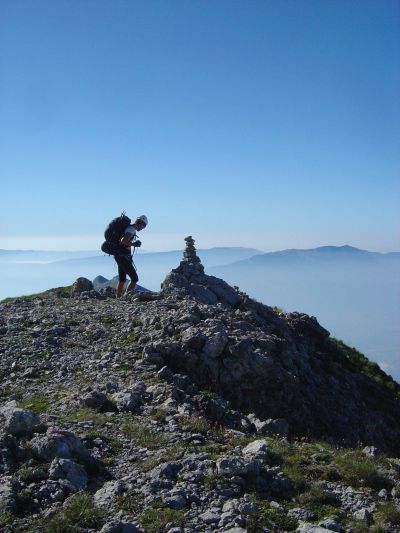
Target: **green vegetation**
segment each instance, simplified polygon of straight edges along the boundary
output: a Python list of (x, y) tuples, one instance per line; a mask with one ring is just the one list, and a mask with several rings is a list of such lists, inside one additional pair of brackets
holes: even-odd
[(205, 475), (202, 481), (203, 485), (207, 488), (205, 489), (211, 490), (215, 489), (219, 484), (223, 484), (225, 482), (225, 478), (221, 475), (215, 473), (212, 473)]
[(278, 306), (272, 306), (273, 311), (278, 314), (286, 314), (286, 313), (283, 308), (282, 308)]
[(92, 431), (84, 434), (82, 438), (90, 443), (91, 443), (96, 439), (100, 439), (108, 445), (112, 449), (112, 453), (116, 453), (121, 450), (123, 446), (121, 442), (117, 439), (104, 434), (100, 432)]
[(334, 461), (337, 468), (340, 479), (345, 483), (355, 488), (366, 486), (378, 490), (391, 487), (390, 480), (381, 473), (379, 467), (384, 466), (385, 458), (377, 459), (374, 460), (369, 458), (359, 449), (353, 450), (339, 450), (335, 457)]
[(93, 409), (88, 407), (82, 406), (75, 411), (66, 415), (60, 416), (60, 422), (69, 423), (75, 423), (87, 421), (91, 421), (94, 425), (99, 426), (103, 426), (110, 418), (103, 414), (98, 412)]
[(193, 416), (181, 416), (177, 418), (177, 420), (181, 426), (183, 430), (193, 433), (197, 433), (204, 434), (211, 429), (209, 424), (205, 418), (200, 417), (192, 415)]
[(119, 511), (124, 511), (134, 515), (138, 513), (140, 509), (140, 502), (142, 501), (143, 497), (136, 494), (131, 494), (129, 495), (121, 495), (116, 497), (116, 509)]
[(22, 408), (27, 409), (37, 414), (43, 413), (47, 411), (51, 405), (47, 395), (43, 394), (35, 394), (19, 401), (18, 401), (17, 405)]
[(179, 442), (172, 445), (171, 447), (162, 449), (162, 455), (153, 455), (144, 459), (140, 462), (140, 466), (143, 471), (147, 472), (151, 470), (157, 466), (162, 462), (167, 462), (174, 461), (180, 459), (184, 455), (187, 445), (187, 444), (183, 442)]
[(64, 508), (51, 517), (44, 528), (47, 533), (74, 533), (80, 528), (99, 528), (103, 516), (103, 512), (94, 506), (92, 498), (89, 494), (81, 493), (73, 496), (68, 500)]
[(34, 481), (33, 470), (34, 472), (35, 468), (31, 467), (24, 466), (18, 470), (17, 474), (19, 478), (22, 482), (29, 483), (33, 481)]
[(198, 447), (197, 450), (201, 453), (207, 453), (210, 460), (212, 460), (216, 461), (221, 455), (225, 450), (226, 447), (224, 445), (217, 443), (210, 443)]
[(184, 524), (184, 517), (185, 509), (175, 510), (167, 507), (159, 501), (152, 503), (154, 504), (139, 515), (139, 519), (146, 532), (153, 533), (164, 530), (167, 525), (177, 527), (182, 527)]
[(110, 316), (101, 316), (100, 318), (100, 322), (104, 325), (111, 325), (116, 323), (117, 321), (118, 320), (114, 317)]
[(124, 335), (124, 336), (120, 342), (120, 345), (126, 347), (127, 347), (136, 342), (137, 342), (138, 337), (137, 336), (134, 332), (129, 332), (125, 334)]
[(34, 300), (40, 298), (48, 298), (52, 297), (65, 298), (69, 298), (71, 293), (72, 285), (64, 287), (59, 287), (54, 289), (50, 289), (39, 293), (34, 293), (34, 294), (16, 297), (10, 297), (0, 300), (0, 304), (3, 303), (7, 303), (12, 302), (18, 300)]
[(148, 428), (144, 425), (135, 421), (132, 415), (129, 414), (125, 416), (121, 426), (121, 431), (138, 446), (155, 449), (165, 445), (168, 441), (167, 437), (162, 433), (158, 433)]
[(167, 415), (166, 412), (160, 409), (154, 408), (151, 412), (149, 416), (155, 421), (164, 422)]
[(339, 362), (351, 370), (361, 372), (385, 388), (390, 392), (395, 394), (400, 400), (400, 385), (382, 370), (377, 363), (371, 361), (360, 352), (354, 348), (350, 347), (340, 340), (333, 338), (331, 340), (340, 350), (341, 356)]
[(3, 525), (11, 524), (13, 522), (14, 518), (12, 514), (7, 512), (3, 512), (1, 513), (0, 514), (0, 526)]
[(387, 502), (382, 505), (379, 510), (375, 513), (374, 517), (376, 524), (383, 528), (389, 523), (393, 526), (400, 526), (400, 509), (392, 502)]
[(368, 487), (378, 490), (391, 487), (391, 481), (382, 472), (390, 467), (390, 462), (383, 456), (376, 459), (367, 458), (361, 449), (334, 448), (326, 443), (319, 443), (289, 442), (284, 439), (273, 439), (269, 440), (269, 454), (273, 466), (279, 465), (288, 478), (293, 482), (296, 492), (300, 493), (309, 490), (310, 484), (319, 480), (340, 481), (355, 488)]
[(249, 533), (258, 533), (265, 528), (273, 532), (292, 531), (296, 530), (298, 523), (297, 521), (287, 516), (286, 512), (278, 509), (267, 507), (267, 504), (262, 504), (258, 503), (259, 509), (258, 511), (250, 514), (247, 519), (246, 530)]

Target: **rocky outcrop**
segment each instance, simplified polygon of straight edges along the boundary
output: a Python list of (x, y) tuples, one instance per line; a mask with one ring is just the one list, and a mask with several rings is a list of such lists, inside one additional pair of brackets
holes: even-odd
[[(264, 531), (365, 531), (372, 526), (392, 533), (399, 532), (396, 515), (400, 510), (399, 407), (400, 386), (369, 365), (366, 372), (343, 346), (330, 340), (329, 332), (314, 318), (301, 313), (282, 314), (204, 272), (192, 238), (188, 236), (182, 263), (168, 275), (159, 293), (133, 293), (119, 300), (91, 289), (71, 294), (62, 288), (31, 299), (20, 299), (0, 305), (0, 529), (6, 533), (61, 530), (69, 531), (197, 533)], [(329, 442), (313, 442), (313, 436)], [(78, 282), (83, 290), (90, 285)]]
[[(172, 369), (185, 372), (201, 387), (209, 387), (231, 401), (236, 408), (248, 413), (254, 413), (258, 420), (257, 427), (260, 434), (276, 433), (330, 438), (342, 443), (355, 444), (359, 442), (376, 443), (380, 448), (400, 450), (400, 434), (399, 399), (366, 375), (356, 371), (346, 364), (346, 358), (329, 338), (329, 332), (318, 323), (317, 319), (302, 313), (277, 314), (269, 307), (254, 301), (220, 280), (206, 274), (196, 253), (192, 237), (187, 237), (183, 260), (167, 277), (162, 285), (161, 296), (188, 299), (181, 306), (187, 309), (186, 327), (182, 327), (179, 342), (173, 342), (165, 335), (154, 344), (153, 356), (157, 352)], [(212, 314), (199, 307), (200, 303), (213, 308)], [(275, 421), (283, 418), (281, 424)]]

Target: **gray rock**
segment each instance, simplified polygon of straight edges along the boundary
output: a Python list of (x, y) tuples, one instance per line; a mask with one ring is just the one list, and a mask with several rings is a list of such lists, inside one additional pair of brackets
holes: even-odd
[(268, 442), (264, 439), (260, 439), (252, 442), (245, 447), (242, 451), (243, 455), (247, 458), (254, 458), (259, 460), (264, 463), (266, 463), (269, 461), (268, 452)]
[(139, 408), (143, 403), (143, 399), (139, 396), (129, 391), (123, 391), (113, 394), (112, 398), (115, 403), (117, 407), (118, 411), (122, 412), (126, 411), (131, 412), (138, 412)]
[(289, 517), (300, 521), (313, 520), (316, 514), (312, 511), (304, 508), (297, 507), (290, 509), (287, 513)]
[(217, 514), (209, 510), (207, 510), (199, 515), (199, 518), (204, 522), (207, 524), (211, 524), (219, 522), (220, 518), (221, 517)]
[(100, 533), (143, 533), (143, 531), (138, 524), (132, 522), (128, 523), (117, 518), (109, 522), (108, 522), (101, 528)]
[(151, 478), (154, 479), (165, 478), (169, 480), (176, 480), (177, 475), (182, 468), (182, 464), (178, 462), (166, 462), (161, 464), (154, 468), (151, 472)]
[(83, 463), (91, 462), (91, 458), (89, 452), (80, 439), (70, 432), (66, 430), (55, 427), (49, 427), (45, 436), (38, 436), (33, 438), (30, 442), (32, 453), (39, 459), (43, 461), (51, 461), (56, 457), (61, 458), (74, 459), (74, 458)]
[(301, 522), (296, 530), (297, 533), (331, 533), (332, 530), (313, 524), (304, 522)]
[(111, 402), (105, 394), (97, 390), (93, 390), (81, 399), (81, 403), (86, 406), (97, 410), (102, 412), (113, 411), (117, 410), (115, 404)]
[(82, 277), (77, 278), (77, 279), (72, 286), (71, 290), (71, 294), (74, 295), (78, 295), (82, 293), (83, 292), (88, 292), (94, 289), (93, 284), (91, 281), (86, 278)]
[(319, 526), (327, 529), (331, 531), (334, 531), (338, 533), (342, 533), (344, 530), (342, 527), (336, 520), (328, 518), (318, 523)]
[(36, 431), (41, 431), (44, 427), (40, 420), (39, 416), (28, 410), (16, 407), (16, 401), (10, 401), (0, 409), (0, 421), (1, 427), (0, 432), (4, 435), (12, 435), (17, 437), (30, 436)]
[[(261, 435), (279, 435), (285, 437), (289, 434), (289, 425), (287, 421), (282, 418), (278, 419), (270, 419), (263, 421), (259, 421), (255, 424), (257, 429), (257, 433)], [(251, 420), (253, 423), (254, 421), (252, 418)]]
[(371, 512), (366, 508), (361, 508), (354, 512), (353, 515), (357, 520), (360, 520), (364, 521), (368, 524), (372, 523), (373, 520)]
[(0, 478), (0, 513), (12, 513), (16, 511), (16, 502), (15, 498), (16, 494), (16, 484), (13, 478), (4, 476), (5, 477)]
[(216, 465), (217, 470), (218, 474), (226, 476), (240, 476), (248, 473), (248, 468), (245, 463), (244, 459), (238, 456), (226, 456), (217, 460)]
[(164, 496), (162, 498), (165, 504), (169, 507), (176, 510), (181, 509), (186, 506), (186, 498), (183, 492), (178, 490), (179, 491), (172, 491)]
[(208, 338), (204, 346), (203, 350), (203, 354), (208, 357), (214, 359), (221, 355), (228, 341), (228, 337), (224, 333), (220, 332)]
[(93, 500), (95, 505), (101, 508), (110, 509), (114, 507), (116, 501), (116, 497), (121, 494), (124, 490), (124, 486), (122, 482), (118, 481), (110, 481), (105, 483), (102, 488), (97, 491), (94, 495)]
[(54, 479), (67, 479), (76, 490), (85, 489), (88, 481), (88, 477), (84, 468), (80, 465), (69, 459), (55, 458), (52, 462), (50, 466), (49, 472), (49, 476)]
[(378, 456), (380, 452), (379, 451), (377, 447), (373, 446), (367, 446), (363, 448), (363, 452), (367, 457), (374, 458)]

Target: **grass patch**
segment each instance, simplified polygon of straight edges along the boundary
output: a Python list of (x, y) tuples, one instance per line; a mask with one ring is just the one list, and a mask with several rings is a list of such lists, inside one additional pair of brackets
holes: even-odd
[(1, 514), (0, 512), (0, 525), (7, 525), (12, 523), (14, 519), (13, 515), (10, 513), (6, 512), (2, 512)]
[(47, 395), (41, 394), (37, 394), (28, 397), (17, 402), (17, 406), (22, 408), (27, 409), (37, 414), (43, 413), (47, 411), (51, 405)]
[(272, 466), (280, 466), (285, 475), (291, 480), (297, 492), (301, 492), (305, 490), (308, 483), (324, 478), (326, 472), (330, 467), (334, 457), (334, 453), (332, 448), (329, 444), (316, 442), (310, 444), (299, 442), (289, 442), (285, 439), (280, 439), (268, 438), (268, 454), (271, 460)]
[(219, 484), (223, 484), (226, 480), (225, 477), (216, 473), (212, 473), (205, 475), (202, 480), (203, 485), (206, 489), (211, 490), (215, 489)]
[(167, 523), (169, 527), (182, 527), (184, 524), (184, 517), (185, 509), (175, 510), (167, 507), (160, 503), (154, 503), (151, 507), (142, 512), (139, 516), (139, 520), (147, 533), (152, 533), (165, 530)]
[(95, 507), (92, 498), (89, 494), (82, 493), (74, 496), (69, 499), (64, 508), (51, 517), (45, 527), (45, 531), (48, 533), (72, 533), (77, 531), (81, 528), (99, 528), (104, 512)]
[(69, 298), (71, 294), (72, 285), (68, 286), (51, 289), (38, 293), (34, 293), (34, 294), (15, 297), (10, 297), (0, 300), (0, 304), (3, 303), (8, 303), (13, 302), (17, 300), (34, 300), (40, 298), (47, 298), (54, 297), (65, 298)]
[(395, 503), (391, 502), (386, 502), (388, 503), (384, 503), (374, 515), (374, 519), (377, 525), (381, 527), (386, 527), (389, 523), (393, 526), (400, 526), (400, 509)]
[(148, 428), (144, 425), (135, 421), (131, 415), (127, 415), (124, 420), (121, 426), (121, 430), (123, 434), (132, 440), (138, 446), (155, 449), (165, 445), (168, 441), (167, 436), (162, 433), (158, 433)]
[(89, 441), (90, 445), (95, 439), (100, 439), (104, 442), (111, 448), (113, 453), (115, 453), (119, 451), (123, 448), (123, 444), (117, 439), (113, 437), (108, 436), (100, 432), (93, 431), (85, 433), (82, 437), (85, 441)]
[(365, 486), (378, 490), (391, 487), (391, 481), (380, 472), (378, 467), (380, 463), (376, 459), (375, 461), (365, 456), (362, 450), (357, 449), (355, 450), (350, 450), (338, 453), (334, 459), (341, 480), (354, 488), (359, 488)]
[(177, 421), (181, 426), (183, 430), (193, 433), (197, 433), (204, 434), (208, 432), (211, 428), (208, 422), (203, 418), (197, 416), (191, 415), (193, 416), (183, 416), (177, 417)]
[(258, 533), (266, 529), (272, 532), (280, 533), (284, 531), (295, 531), (299, 523), (294, 519), (287, 516), (285, 511), (281, 511), (277, 509), (266, 508), (265, 506), (260, 508), (258, 512), (253, 513), (249, 515), (246, 521), (246, 529), (247, 533)]
[(22, 482), (29, 483), (34, 481), (33, 471), (36, 469), (32, 467), (28, 467), (24, 466), (18, 470), (17, 474), (19, 478)]
[(167, 415), (168, 414), (164, 411), (160, 409), (154, 408), (151, 412), (149, 416), (154, 420), (160, 422), (164, 422)]
[(63, 423), (75, 423), (87, 421), (91, 421), (94, 425), (99, 426), (103, 426), (110, 418), (101, 413), (100, 413), (93, 409), (85, 406), (81, 406), (75, 411), (66, 415), (61, 416), (59, 420)]
[(117, 321), (117, 319), (111, 316), (103, 316), (101, 317), (100, 318), (100, 322), (104, 325), (112, 325), (116, 323)]
[(126, 333), (121, 340), (120, 343), (121, 346), (127, 347), (137, 342), (138, 336), (134, 332), (130, 331), (131, 332)]
[(203, 453), (207, 453), (210, 460), (212, 460), (216, 461), (221, 455), (225, 450), (225, 446), (218, 443), (209, 443), (211, 444), (207, 444), (197, 447), (198, 452)]
[(116, 509), (119, 511), (124, 511), (136, 516), (140, 509), (140, 503), (143, 499), (143, 497), (136, 494), (129, 495), (121, 495), (116, 497)]
[(331, 338), (332, 342), (339, 348), (339, 362), (343, 364), (351, 370), (356, 370), (361, 372), (385, 388), (389, 392), (400, 399), (400, 385), (390, 376), (381, 369), (377, 363), (371, 361), (360, 352), (354, 348), (347, 345), (342, 341), (334, 338)]

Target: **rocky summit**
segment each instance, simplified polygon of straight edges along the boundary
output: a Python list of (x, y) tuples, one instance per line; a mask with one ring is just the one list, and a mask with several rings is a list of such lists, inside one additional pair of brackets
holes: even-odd
[(400, 532), (400, 386), (358, 351), (335, 339), (314, 318), (302, 313), (289, 313), (261, 304), (220, 279), (205, 274), (192, 237), (186, 237), (182, 262), (168, 274), (158, 293), (139, 291), (116, 300), (114, 287), (80, 278), (70, 287), (51, 289), (41, 294), (7, 300), (0, 304), (0, 532), (94, 532), (111, 533), (158, 532), (183, 533), (299, 531), (304, 533)]

